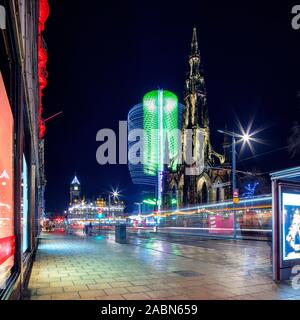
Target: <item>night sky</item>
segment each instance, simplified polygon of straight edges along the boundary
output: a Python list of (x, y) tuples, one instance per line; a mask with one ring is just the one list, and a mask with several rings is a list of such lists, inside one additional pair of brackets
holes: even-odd
[[(239, 5), (226, 1), (151, 1), (105, 1), (100, 1), (50, 0), (50, 15), (47, 22), (44, 37), (48, 47), (48, 85), (44, 92), (43, 106), (45, 118), (62, 110), (62, 115), (48, 122), (45, 139), (46, 185), (46, 211), (60, 211), (66, 208), (69, 198), (69, 185), (76, 171), (84, 193), (88, 198), (116, 187), (122, 190), (123, 198), (129, 204), (138, 199), (138, 188), (132, 185), (127, 165), (112, 165), (100, 166), (96, 161), (96, 151), (99, 144), (96, 140), (96, 132), (103, 128), (118, 129), (118, 121), (127, 119), (127, 113), (132, 106), (140, 102), (145, 93), (158, 87), (173, 91), (182, 103), (193, 26), (197, 27), (198, 40), (206, 83), (212, 143), (216, 151), (221, 151), (222, 136), (216, 132), (227, 124), (229, 130), (237, 130), (236, 116), (245, 127), (250, 119), (255, 116), (253, 128), (268, 127), (257, 135), (267, 144), (254, 144), (255, 153), (259, 154), (286, 146), (294, 122), (299, 119), (300, 111), (297, 93), (300, 88), (300, 32), (291, 28), (292, 4), (287, 1), (250, 2), (240, 1)], [(292, 166), (299, 165), (299, 156), (292, 157), (288, 151), (284, 150), (238, 163), (238, 169), (244, 170), (254, 168), (267, 172)], [(251, 156), (250, 150), (246, 148), (240, 158)]]

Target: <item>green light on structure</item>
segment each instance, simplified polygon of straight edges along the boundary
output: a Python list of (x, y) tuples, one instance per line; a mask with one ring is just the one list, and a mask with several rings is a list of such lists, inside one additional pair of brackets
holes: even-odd
[(177, 204), (177, 200), (176, 199), (172, 199), (171, 202), (171, 204)]
[(175, 159), (173, 163), (172, 169), (176, 169), (177, 163), (176, 158), (178, 155), (178, 147), (179, 143), (178, 138), (178, 99), (176, 95), (169, 91), (163, 90), (155, 90), (146, 94), (143, 98), (143, 123), (145, 135), (144, 138), (144, 174), (155, 176), (160, 170), (162, 172), (166, 153), (170, 159)]
[(156, 201), (151, 199), (145, 199), (144, 198), (143, 203), (152, 205), (156, 205)]

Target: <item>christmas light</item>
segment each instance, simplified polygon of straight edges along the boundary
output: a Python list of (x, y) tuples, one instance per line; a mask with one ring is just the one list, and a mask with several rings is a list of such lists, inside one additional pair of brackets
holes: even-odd
[[(172, 159), (172, 169), (176, 169), (180, 143), (180, 136), (179, 134), (182, 122), (182, 114), (185, 107), (178, 102), (176, 95), (166, 90), (155, 90), (146, 94), (143, 98), (143, 102), (134, 106), (128, 113), (128, 134), (135, 136), (130, 139), (138, 139), (133, 141), (128, 138), (128, 154), (129, 162), (128, 166), (133, 183), (156, 187), (158, 183), (157, 176), (159, 169), (163, 169), (164, 160), (168, 158)], [(134, 147), (140, 139), (142, 142), (143, 150), (141, 156)], [(139, 155), (141, 160), (139, 163), (133, 163), (129, 160), (134, 159)], [(139, 131), (143, 132), (143, 136), (137, 138), (135, 134)]]
[(148, 199), (144, 199), (143, 202), (144, 203), (152, 205), (156, 205), (156, 200)]
[(143, 99), (143, 126), (145, 131), (144, 142), (144, 173), (155, 176), (157, 172), (163, 170), (165, 152), (167, 151), (169, 159), (174, 159), (172, 166), (175, 170), (177, 163), (178, 150), (179, 142), (174, 130), (178, 130), (178, 99), (176, 95), (169, 91), (165, 90), (155, 90), (146, 94)]

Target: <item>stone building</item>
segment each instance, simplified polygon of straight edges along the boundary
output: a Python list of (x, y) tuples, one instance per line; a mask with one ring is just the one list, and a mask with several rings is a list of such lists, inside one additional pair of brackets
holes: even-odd
[[(231, 197), (230, 182), (231, 169), (228, 165), (228, 151), (230, 146), (225, 139), (223, 146), (224, 151), (222, 155), (218, 153), (213, 149), (210, 139), (210, 131), (206, 90), (197, 38), (196, 28), (194, 28), (191, 45), (191, 52), (189, 56), (189, 69), (185, 84), (184, 98), (185, 106), (183, 114), (181, 139), (182, 155), (182, 163), (177, 166), (177, 170), (173, 171), (168, 168), (164, 173), (164, 186), (163, 207), (168, 208), (176, 206), (178, 207), (209, 202), (221, 201)], [(192, 161), (186, 161), (190, 158), (190, 152), (192, 152)], [(187, 147), (190, 141), (191, 148)]]

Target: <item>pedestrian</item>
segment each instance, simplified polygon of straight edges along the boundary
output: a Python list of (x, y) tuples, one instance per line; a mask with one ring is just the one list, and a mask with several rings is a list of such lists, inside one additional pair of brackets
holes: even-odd
[(89, 235), (92, 235), (92, 229), (93, 227), (91, 222), (90, 222), (88, 227), (88, 231)]
[(239, 223), (238, 222), (237, 220), (236, 225), (236, 236), (240, 238), (242, 238), (241, 228)]

